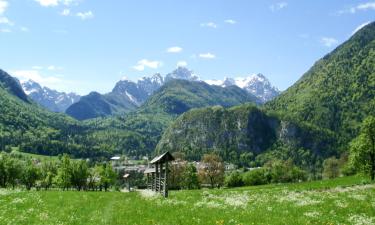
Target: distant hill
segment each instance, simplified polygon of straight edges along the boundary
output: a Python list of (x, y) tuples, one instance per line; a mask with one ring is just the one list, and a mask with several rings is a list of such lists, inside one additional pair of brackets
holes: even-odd
[(292, 86), (285, 91), (278, 97), (272, 101), (267, 103), (265, 107), (268, 110), (275, 111), (289, 117), (309, 122), (317, 126), (329, 129), (337, 133), (343, 145), (355, 137), (358, 132), (361, 121), (368, 115), (375, 115), (375, 23), (374, 21), (357, 32), (347, 41), (338, 47), (332, 52), (321, 59)]
[(9, 93), (17, 97), (23, 101), (28, 102), (29, 102), (29, 100), (27, 96), (23, 90), (18, 80), (17, 80), (4, 71), (2, 70), (0, 70), (0, 86), (6, 90)]
[(207, 85), (207, 83), (199, 81), (175, 80), (170, 80), (150, 97), (140, 109), (140, 111), (151, 112), (164, 112), (168, 114), (176, 115), (181, 114), (193, 108), (197, 108), (216, 105), (220, 105), (226, 107), (232, 106), (249, 102), (258, 103), (259, 101), (256, 97), (236, 86), (223, 87)]

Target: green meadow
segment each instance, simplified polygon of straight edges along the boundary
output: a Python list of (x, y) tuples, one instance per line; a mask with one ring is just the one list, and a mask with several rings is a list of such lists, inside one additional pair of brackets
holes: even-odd
[(375, 184), (361, 177), (345, 177), (332, 180), (308, 182), (295, 184), (283, 184), (248, 187), (232, 189), (225, 189), (178, 191), (171, 191), (169, 198), (165, 199), (148, 191), (140, 191), (128, 193), (116, 192), (88, 192), (66, 191), (44, 191), (0, 190), (0, 223), (9, 225), (22, 224), (52, 225), (73, 224), (106, 224), (110, 225), (125, 224), (161, 224), (165, 225), (190, 224), (211, 224), (215, 225), (228, 224), (356, 224), (375, 224)]

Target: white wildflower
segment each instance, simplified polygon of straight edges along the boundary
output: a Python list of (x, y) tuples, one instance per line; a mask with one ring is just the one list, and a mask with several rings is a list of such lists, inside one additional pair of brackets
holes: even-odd
[(373, 217), (369, 217), (363, 214), (359, 215), (351, 215), (348, 220), (351, 224), (360, 225), (373, 225), (375, 222), (374, 218)]

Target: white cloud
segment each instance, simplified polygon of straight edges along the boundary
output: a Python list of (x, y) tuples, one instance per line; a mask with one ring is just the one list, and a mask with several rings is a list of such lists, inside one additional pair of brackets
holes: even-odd
[(51, 65), (47, 67), (47, 70), (56, 70), (56, 67), (52, 65)]
[(23, 32), (28, 32), (29, 30), (29, 28), (22, 26), (21, 25), (20, 30)]
[(356, 9), (359, 10), (375, 10), (375, 2), (368, 2), (366, 3), (365, 3), (357, 5)]
[(168, 53), (178, 53), (182, 51), (183, 49), (181, 47), (175, 46), (173, 47), (171, 47), (166, 50)]
[(235, 24), (238, 22), (232, 19), (228, 19), (224, 21), (225, 23), (234, 25)]
[(57, 6), (61, 4), (67, 6), (74, 5), (78, 5), (81, 0), (34, 0), (37, 2), (42, 6), (45, 7), (53, 7)]
[(331, 47), (337, 44), (338, 42), (338, 40), (334, 38), (328, 37), (323, 37), (321, 38), (321, 42), (324, 46), (329, 47)]
[(81, 0), (61, 0), (59, 1), (63, 3), (62, 4), (67, 6), (74, 5), (78, 5)]
[(357, 5), (353, 7), (348, 8), (338, 11), (338, 14), (342, 14), (349, 13), (353, 14), (359, 11), (375, 10), (375, 1), (371, 2), (363, 3)]
[(9, 33), (13, 32), (9, 29), (4, 28), (0, 29), (0, 33)]
[(35, 70), (41, 70), (44, 68), (41, 66), (32, 66), (32, 69)]
[(0, 24), (4, 24), (9, 26), (13, 26), (15, 24), (6, 17), (0, 17)]
[(45, 7), (51, 7), (58, 6), (59, 4), (59, 0), (34, 0), (37, 2), (42, 6)]
[(353, 35), (361, 29), (367, 25), (371, 23), (371, 21), (369, 21), (361, 24), (357, 27), (355, 29), (352, 33), (352, 35)]
[(200, 59), (201, 58), (208, 59), (213, 59), (217, 57), (213, 54), (211, 53), (203, 53), (199, 54)]
[(270, 10), (273, 12), (281, 10), (287, 7), (288, 5), (288, 3), (286, 2), (278, 2), (280, 3), (273, 4), (270, 6)]
[(218, 27), (216, 23), (212, 22), (209, 22), (205, 23), (201, 23), (200, 26), (202, 27), (217, 28)]
[(0, 1), (0, 15), (4, 13), (6, 10), (8, 6), (9, 5), (7, 1), (1, 0)]
[(89, 11), (85, 12), (79, 12), (75, 15), (81, 18), (82, 20), (91, 19), (94, 17), (94, 13), (93, 15), (92, 11)]
[(177, 67), (185, 67), (189, 64), (185, 61), (178, 61), (177, 63)]
[(158, 61), (153, 61), (145, 59), (143, 59), (139, 61), (138, 60), (137, 65), (133, 66), (133, 69), (140, 71), (144, 71), (146, 67), (153, 69), (156, 69), (160, 67), (161, 65), (162, 67), (162, 62)]
[(70, 9), (64, 9), (60, 14), (64, 16), (66, 16), (70, 15)]
[(16, 70), (10, 71), (10, 74), (16, 77), (21, 81), (33, 80), (34, 81), (44, 86), (57, 90), (61, 90), (65, 91), (70, 92), (72, 87), (77, 85), (77, 81), (63, 79), (64, 76), (60, 74), (61, 75), (47, 75), (45, 73), (39, 70), (33, 70)]
[(51, 65), (49, 66), (45, 69), (52, 71), (63, 70), (63, 68), (58, 66)]
[(17, 70), (15, 71), (11, 71), (11, 74), (16, 77), (22, 81), (32, 80), (41, 84), (41, 85), (51, 87), (62, 82), (63, 81), (59, 78), (55, 76), (44, 76), (37, 70)]

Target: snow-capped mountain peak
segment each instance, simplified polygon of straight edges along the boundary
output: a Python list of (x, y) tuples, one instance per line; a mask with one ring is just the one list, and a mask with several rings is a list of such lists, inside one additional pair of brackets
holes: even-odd
[(211, 85), (215, 85), (219, 86), (226, 87), (233, 85), (235, 85), (241, 88), (258, 97), (262, 102), (266, 102), (272, 99), (277, 96), (280, 92), (276, 87), (272, 86), (270, 82), (264, 75), (259, 73), (260, 74), (253, 74), (249, 76), (245, 77), (228, 78), (228, 77), (224, 78), (224, 80), (206, 80), (205, 82)]
[(79, 100), (80, 96), (74, 93), (59, 92), (55, 90), (51, 89), (47, 87), (43, 87), (38, 83), (32, 80), (28, 80), (26, 81), (20, 81), (21, 85), (25, 93), (32, 99), (39, 104), (54, 112), (63, 112), (71, 105)]
[(165, 81), (168, 81), (174, 79), (180, 79), (194, 81), (199, 81), (200, 79), (197, 75), (193, 73), (194, 72), (190, 70), (185, 67), (179, 67), (173, 71), (165, 76)]

